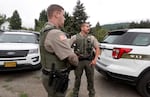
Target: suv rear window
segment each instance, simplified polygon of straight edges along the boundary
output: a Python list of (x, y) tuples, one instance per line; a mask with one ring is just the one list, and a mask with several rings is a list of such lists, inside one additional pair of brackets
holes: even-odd
[(126, 45), (132, 45), (141, 46), (145, 46), (150, 44), (150, 34), (148, 33), (142, 33), (144, 32), (140, 33), (139, 32), (137, 33), (138, 32), (133, 32), (119, 31), (116, 31), (112, 32), (108, 33), (108, 34), (104, 39), (102, 42), (103, 43), (115, 44)]

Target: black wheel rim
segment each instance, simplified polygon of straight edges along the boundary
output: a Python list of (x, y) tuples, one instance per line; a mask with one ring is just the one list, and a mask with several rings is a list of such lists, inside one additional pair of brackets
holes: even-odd
[(149, 95), (150, 95), (150, 80), (146, 85), (146, 90)]

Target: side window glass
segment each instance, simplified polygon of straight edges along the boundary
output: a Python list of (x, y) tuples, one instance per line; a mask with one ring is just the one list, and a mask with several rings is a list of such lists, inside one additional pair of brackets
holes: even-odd
[(109, 35), (111, 36), (107, 36), (103, 41), (103, 43), (113, 43), (114, 41), (114, 39), (115, 41), (118, 36), (114, 35)]
[(133, 43), (133, 45), (138, 45), (145, 46), (150, 44), (150, 34), (140, 34), (138, 35), (137, 36), (134, 40)]

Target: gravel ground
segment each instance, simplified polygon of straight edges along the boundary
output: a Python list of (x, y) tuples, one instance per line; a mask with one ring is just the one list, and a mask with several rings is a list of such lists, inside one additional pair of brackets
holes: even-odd
[[(0, 73), (0, 97), (47, 97), (47, 94), (41, 82), (41, 71), (25, 71), (23, 72), (14, 72), (4, 73)], [(70, 79), (69, 86), (67, 92), (67, 97), (70, 97), (72, 94), (72, 90), (74, 82), (74, 75), (72, 71), (70, 75)], [(86, 87), (86, 82), (83, 82), (83, 81), (86, 81), (84, 80), (83, 79), (82, 83), (85, 83), (85, 85), (85, 86), (81, 87), (82, 92), (79, 95), (82, 97), (87, 97), (88, 91), (87, 93)], [(83, 92), (84, 91), (86, 92)]]
[(40, 76), (41, 76), (41, 72), (37, 71), (29, 71), (25, 72), (18, 72), (6, 73), (0, 74), (0, 97), (46, 97), (46, 93), (41, 83)]
[[(0, 73), (0, 97), (47, 97), (47, 94), (41, 82), (41, 72), (40, 70), (38, 71), (30, 71), (18, 72), (4, 73)], [(125, 84), (120, 83), (107, 80), (103, 77), (97, 72), (95, 72), (95, 82), (96, 96), (94, 97), (142, 97), (136, 92), (135, 88)], [(81, 85), (79, 95), (79, 97), (88, 97), (87, 84), (85, 74), (82, 77)], [(73, 85), (74, 83), (74, 75), (73, 70), (70, 75), (70, 80), (68, 89), (66, 97), (71, 97)]]
[[(18, 72), (0, 73), (0, 97), (47, 97), (47, 94), (41, 82), (41, 71), (26, 71), (22, 72)], [(70, 83), (67, 94), (67, 97), (71, 95), (73, 85), (74, 81), (72, 80), (73, 81), (70, 80), (69, 84)], [(71, 71), (71, 74), (70, 79), (74, 79), (73, 73)]]

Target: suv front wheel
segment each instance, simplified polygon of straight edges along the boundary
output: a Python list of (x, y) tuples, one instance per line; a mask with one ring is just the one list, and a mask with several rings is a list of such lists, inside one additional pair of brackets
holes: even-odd
[(137, 85), (137, 89), (142, 96), (143, 97), (150, 97), (150, 71), (145, 74), (144, 75), (139, 81)]

